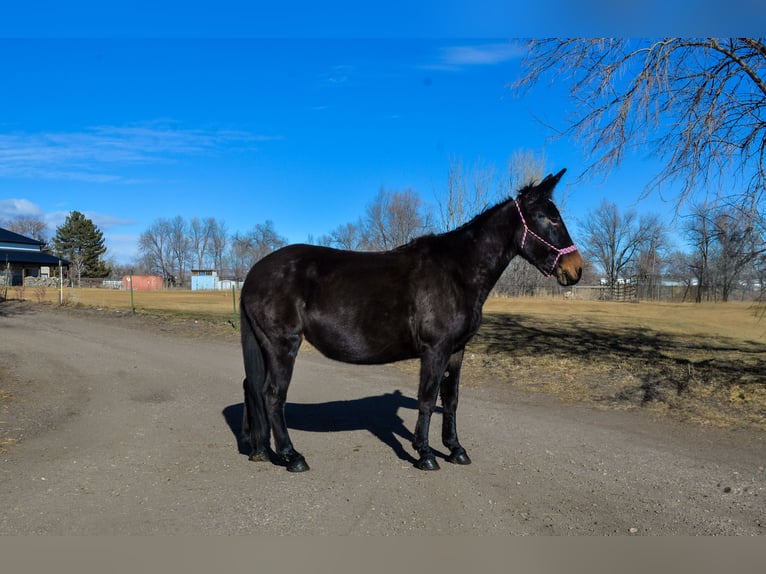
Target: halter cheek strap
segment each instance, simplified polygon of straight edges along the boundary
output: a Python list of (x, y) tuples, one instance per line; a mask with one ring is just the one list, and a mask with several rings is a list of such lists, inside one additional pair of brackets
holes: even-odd
[(564, 248), (559, 248), (551, 244), (530, 229), (527, 223), (517, 200), (513, 200), (517, 208), (524, 230), (521, 243), (521, 247), (523, 250), (527, 236), (530, 235), (557, 254), (550, 271), (544, 275), (549, 278), (555, 270), (559, 260), (563, 255), (577, 251), (576, 245), (572, 244), (571, 246)]

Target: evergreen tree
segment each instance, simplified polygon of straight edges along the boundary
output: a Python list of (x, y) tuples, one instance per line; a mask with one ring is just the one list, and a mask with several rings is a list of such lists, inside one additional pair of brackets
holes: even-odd
[(111, 271), (104, 263), (103, 256), (106, 252), (103, 234), (93, 222), (78, 211), (72, 211), (61, 226), (57, 227), (53, 242), (54, 250), (57, 256), (67, 259), (71, 262), (71, 267), (78, 279), (82, 277), (90, 277), (99, 278), (106, 277)]

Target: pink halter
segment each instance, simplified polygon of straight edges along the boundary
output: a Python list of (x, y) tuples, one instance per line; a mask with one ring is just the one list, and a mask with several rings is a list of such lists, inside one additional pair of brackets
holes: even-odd
[(513, 199), (519, 213), (524, 230), (521, 243), (521, 248), (523, 249), (528, 234), (535, 238), (544, 245), (557, 253), (556, 257), (552, 266), (550, 272), (546, 273), (546, 277), (550, 277), (555, 269), (560, 258), (563, 255), (577, 251), (576, 245), (572, 244), (571, 246), (564, 248), (559, 248), (551, 244), (530, 229), (526, 222), (518, 201)]

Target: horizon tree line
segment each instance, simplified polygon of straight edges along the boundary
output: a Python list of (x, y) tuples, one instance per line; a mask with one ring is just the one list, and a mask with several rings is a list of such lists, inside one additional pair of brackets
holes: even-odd
[[(707, 203), (695, 206), (681, 219), (680, 232), (687, 242), (688, 250), (679, 249), (671, 239), (671, 230), (656, 213), (637, 214), (633, 209), (622, 213), (615, 203), (605, 200), (582, 221), (567, 221), (585, 256), (586, 265), (582, 284), (613, 286), (628, 279), (639, 282), (644, 299), (651, 297), (663, 283), (672, 282), (685, 287), (689, 301), (727, 301), (737, 293), (763, 296), (766, 279), (766, 262), (762, 224), (756, 212), (742, 213), (725, 204)], [(157, 218), (139, 237), (139, 257), (127, 266), (107, 260), (102, 231), (81, 213), (73, 211), (48, 244), (51, 251), (73, 262), (73, 277), (102, 277), (132, 273), (161, 275), (167, 286), (188, 287), (192, 269), (214, 269), (223, 278), (242, 281), (253, 263), (288, 243), (269, 219), (246, 231), (230, 232), (225, 222), (215, 218)], [(463, 224), (482, 210), (508, 196), (510, 190), (541, 179), (545, 172), (545, 159), (529, 152), (517, 152), (510, 157), (506, 178), (497, 177), (498, 170), (481, 162), (467, 168), (460, 161), (452, 159), (444, 192), (429, 206), (416, 191), (380, 189), (356, 221), (345, 223), (316, 239), (309, 237), (308, 242), (342, 249), (363, 250), (388, 250), (426, 233), (439, 233)], [(519, 258), (513, 260), (495, 288), (501, 295), (530, 295), (552, 287), (549, 281)], [(1, 226), (46, 242), (44, 222), (27, 217), (3, 222)], [(86, 258), (65, 247), (64, 238), (71, 242), (72, 228), (84, 228), (97, 251)]]

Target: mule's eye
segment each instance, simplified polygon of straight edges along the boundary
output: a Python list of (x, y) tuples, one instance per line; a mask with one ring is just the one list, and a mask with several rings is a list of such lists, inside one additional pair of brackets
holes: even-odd
[(559, 215), (547, 215), (546, 218), (550, 224), (554, 225), (558, 225), (561, 223), (561, 219)]

